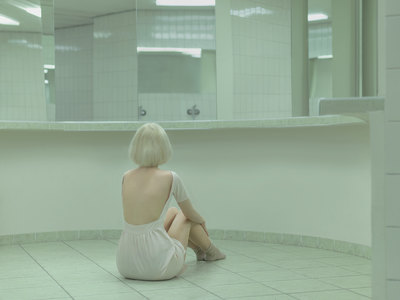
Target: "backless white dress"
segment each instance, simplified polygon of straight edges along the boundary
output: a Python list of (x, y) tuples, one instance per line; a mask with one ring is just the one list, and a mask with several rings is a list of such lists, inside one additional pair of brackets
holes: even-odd
[(120, 238), (118, 248), (116, 260), (117, 267), (121, 275), (126, 278), (144, 280), (164, 280), (172, 278), (180, 274), (183, 270), (185, 258), (185, 249), (179, 241), (169, 236), (164, 227), (165, 215), (171, 201), (173, 195), (177, 202), (181, 202), (187, 200), (188, 196), (185, 188), (180, 178), (175, 172), (171, 171), (173, 179), (170, 193), (159, 219), (150, 223), (139, 225), (130, 224), (125, 221), (125, 225)]

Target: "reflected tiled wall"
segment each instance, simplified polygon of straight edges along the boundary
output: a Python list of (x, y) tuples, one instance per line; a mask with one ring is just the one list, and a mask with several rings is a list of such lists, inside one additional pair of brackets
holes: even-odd
[(0, 32), (0, 120), (21, 120), (42, 121), (46, 120), (46, 106), (44, 90), (44, 74), (42, 54), (41, 34), (36, 33)]
[[(215, 14), (213, 10), (138, 10), (138, 47), (166, 47), (189, 48), (215, 49)], [(141, 1), (139, 1), (139, 8)]]
[(311, 23), (309, 26), (308, 39), (309, 37), (309, 58), (316, 58), (320, 56), (332, 55), (332, 23), (319, 23), (315, 24)]
[(92, 85), (93, 71), (92, 53), (93, 49), (93, 25), (87, 25), (56, 30), (55, 37), (56, 52), (55, 56), (56, 70), (55, 68), (56, 88), (56, 121), (81, 121), (92, 120), (93, 102), (93, 89)]
[[(139, 10), (137, 16), (137, 30), (138, 38), (137, 43), (138, 47), (182, 48), (198, 48), (208, 50), (215, 50), (215, 14), (213, 10)], [(192, 120), (192, 117), (185, 112), (195, 104), (200, 111), (200, 115), (196, 116), (196, 120), (203, 120), (216, 119), (216, 94), (208, 93), (179, 93), (171, 90), (171, 93), (143, 93), (139, 94), (139, 105), (147, 112), (146, 116), (140, 117), (140, 120)], [(183, 64), (180, 68), (186, 68)], [(140, 0), (138, 6), (140, 7)]]
[(385, 127), (385, 201), (386, 214), (385, 217), (386, 225), (385, 229), (386, 249), (386, 299), (391, 300), (395, 300), (399, 298), (400, 288), (400, 206), (399, 198), (400, 190), (400, 104), (400, 41), (399, 37), (400, 25), (400, 2), (397, 0), (387, 0), (386, 5), (386, 74)]
[(137, 66), (136, 43), (136, 11), (127, 12), (94, 18), (93, 70), (93, 120), (97, 120), (130, 121), (137, 120)]
[(168, 121), (189, 120), (193, 120), (192, 115), (187, 115), (187, 110), (192, 108), (195, 104), (197, 109), (199, 109), (199, 115), (195, 116), (195, 120), (211, 120), (216, 119), (216, 94), (188, 94), (180, 93), (178, 94), (171, 93), (167, 94), (139, 94), (139, 103), (146, 112), (146, 116), (140, 116), (139, 121), (156, 121), (163, 120)]
[(247, 119), (291, 116), (292, 112), (291, 93), (291, 11), (290, 0), (265, 0), (261, 1), (253, 0), (231, 0), (231, 20), (233, 45), (234, 79), (234, 119)]

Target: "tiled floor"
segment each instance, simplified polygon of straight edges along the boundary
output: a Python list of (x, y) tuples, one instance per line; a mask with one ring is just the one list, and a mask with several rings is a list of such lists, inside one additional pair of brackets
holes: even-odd
[(188, 269), (181, 277), (167, 281), (151, 282), (128, 280), (121, 277), (116, 268), (115, 259), (117, 240), (81, 240), (77, 241), (55, 242), (0, 246), (0, 300), (50, 299), (107, 300), (162, 299), (226, 299), (230, 298), (245, 299), (266, 299), (287, 300), (291, 299), (340, 300), (350, 300), (367, 299), (371, 297), (370, 281), (371, 265), (369, 260), (340, 253), (318, 249), (252, 242), (243, 242), (223, 240), (214, 241), (227, 255), (227, 259), (216, 262), (196, 262), (193, 252), (189, 249), (187, 259)]

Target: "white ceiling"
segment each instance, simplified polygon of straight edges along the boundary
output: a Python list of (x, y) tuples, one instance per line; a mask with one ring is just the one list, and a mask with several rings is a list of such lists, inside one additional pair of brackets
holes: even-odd
[[(74, 26), (93, 23), (93, 18), (99, 16), (136, 9), (136, 0), (54, 0), (54, 9), (55, 13), (54, 17), (55, 27), (58, 28)], [(38, 32), (42, 32), (41, 19), (26, 12), (15, 6), (19, 4), (28, 5), (39, 5), (40, 0), (0, 0), (0, 14), (8, 16), (20, 22), (20, 26), (14, 26), (0, 25), (0, 31), (15, 31)], [(331, 0), (309, 0), (309, 13), (322, 12), (331, 15)], [(155, 5), (155, 0), (137, 0), (138, 9), (161, 9)], [(162, 9), (177, 9), (176, 7), (172, 8), (163, 7)], [(198, 9), (214, 9), (213, 7), (203, 8)], [(189, 9), (196, 9), (192, 7)]]

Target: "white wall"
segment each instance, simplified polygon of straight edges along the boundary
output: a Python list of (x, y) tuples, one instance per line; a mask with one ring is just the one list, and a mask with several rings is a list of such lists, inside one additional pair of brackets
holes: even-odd
[[(207, 220), (209, 228), (288, 233), (315, 236), (370, 245), (370, 161), (368, 125), (283, 129), (235, 129), (168, 131), (174, 150), (174, 157), (164, 168), (174, 169), (184, 179), (195, 205)], [(132, 132), (68, 132), (0, 131), (0, 235), (11, 234), (67, 230), (122, 229), (122, 215), (120, 193), (121, 177), (124, 171), (133, 166), (127, 157), (128, 145), (132, 136)]]
[(46, 120), (46, 105), (44, 83), (44, 75), (42, 51), (41, 34), (37, 33), (17, 32), (0, 32), (0, 120), (19, 120), (42, 121)]

